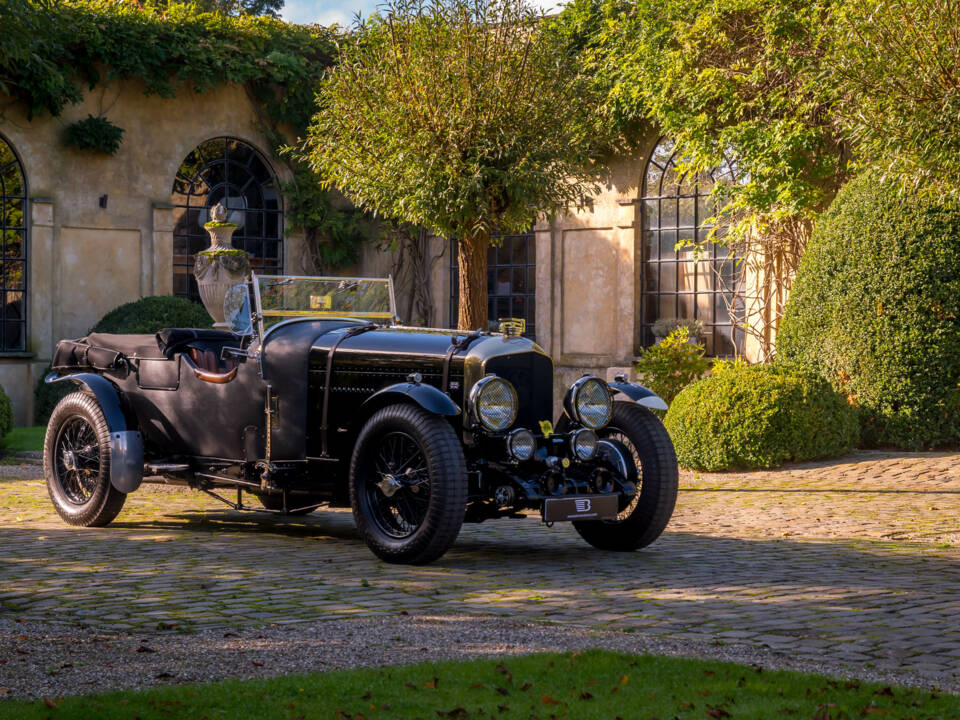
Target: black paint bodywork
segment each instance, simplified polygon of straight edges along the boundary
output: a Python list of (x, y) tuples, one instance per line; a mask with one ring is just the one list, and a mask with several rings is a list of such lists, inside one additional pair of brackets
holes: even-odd
[[(463, 438), (470, 492), (467, 518), (477, 520), (513, 513), (521, 507), (536, 507), (552, 492), (595, 492), (597, 474), (610, 472), (600, 462), (579, 462), (569, 453), (567, 433), (544, 437), (540, 423), (552, 420), (553, 364), (536, 344), (522, 337), (413, 328), (375, 326), (358, 319), (299, 318), (270, 327), (261, 341), (221, 332), (164, 331), (156, 337), (95, 335), (59, 344), (54, 361), (55, 380), (72, 379), (83, 385), (79, 374), (92, 374), (109, 382), (117, 398), (100, 401), (116, 408), (112, 422), (142, 433), (146, 475), (212, 492), (228, 486), (261, 494), (281, 494), (286, 509), (322, 502), (347, 504), (347, 475), (354, 443), (365, 421), (382, 406), (408, 401), (446, 418)], [(468, 390), (489, 372), (509, 380), (518, 392), (519, 412), (513, 428), (525, 428), (536, 434), (539, 449), (535, 460), (519, 463), (509, 458), (503, 433), (487, 433), (473, 427), (466, 409)], [(492, 500), (496, 490), (505, 486), (515, 489), (515, 499), (506, 504)], [(216, 367), (197, 368), (199, 357), (215, 358)], [(547, 457), (566, 459), (562, 468), (543, 464)]]

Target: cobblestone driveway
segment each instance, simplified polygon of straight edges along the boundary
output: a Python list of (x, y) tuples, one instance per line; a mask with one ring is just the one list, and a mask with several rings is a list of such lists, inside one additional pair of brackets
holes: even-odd
[(106, 529), (73, 529), (61, 523), (52, 510), (37, 468), (0, 467), (19, 476), (0, 477), (0, 611), (8, 616), (79, 623), (110, 630), (183, 632), (199, 628), (249, 626), (385, 614), (503, 614), (518, 618), (716, 642), (759, 645), (805, 657), (937, 675), (960, 675), (960, 454), (858, 454), (836, 462), (804, 465), (773, 472), (682, 476), (677, 512), (667, 532), (652, 548), (631, 555), (606, 554), (590, 549), (568, 525), (547, 529), (534, 519), (465, 525), (456, 546), (440, 561), (424, 568), (380, 564), (358, 540), (349, 513), (327, 511), (292, 520), (236, 513), (199, 494), (150, 487), (131, 496), (119, 519)]

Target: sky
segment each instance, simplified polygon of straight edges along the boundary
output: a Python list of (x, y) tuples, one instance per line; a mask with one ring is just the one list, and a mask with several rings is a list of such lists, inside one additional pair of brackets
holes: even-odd
[[(366, 15), (370, 14), (381, 0), (302, 0), (286, 0), (281, 14), (284, 20), (296, 23), (318, 23), (324, 25), (337, 23), (341, 25), (349, 25), (357, 12)], [(557, 7), (558, 3), (553, 0), (530, 0), (533, 4), (545, 10), (551, 10)]]

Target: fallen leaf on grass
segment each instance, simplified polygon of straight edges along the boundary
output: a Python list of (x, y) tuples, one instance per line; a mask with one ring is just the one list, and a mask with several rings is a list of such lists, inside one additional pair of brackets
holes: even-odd
[(436, 689), (440, 680), (435, 676), (432, 681), (427, 681), (423, 683), (428, 689)]
[(541, 700), (544, 704), (551, 705), (559, 705), (559, 702), (548, 695), (541, 696)]
[(503, 712), (507, 711), (509, 710), (509, 706), (503, 705), (498, 705), (497, 707), (498, 711)]
[(629, 682), (629, 678), (627, 674), (623, 674), (620, 678), (619, 682), (620, 682), (621, 685), (625, 685)]
[(506, 689), (502, 687), (497, 687), (496, 690), (499, 694), (504, 695), (504, 696), (509, 695), (509, 691)]
[(891, 710), (872, 705), (864, 707), (861, 711), (861, 715), (864, 716), (875, 714), (891, 714), (893, 710)]
[(706, 689), (699, 692), (698, 695), (703, 696), (701, 697), (706, 697), (710, 695), (710, 689)]
[(411, 689), (416, 690), (417, 688), (417, 686), (412, 683), (408, 682), (407, 682), (405, 683), (404, 683), (406, 687)]
[(893, 697), (894, 693), (890, 686), (886, 686), (877, 691), (873, 694), (880, 696), (884, 696)]
[(681, 701), (679, 704), (681, 709), (687, 710), (694, 709), (695, 705), (691, 702)]
[(372, 695), (371, 691), (368, 690), (365, 694), (361, 696), (362, 701), (363, 700), (367, 700), (371, 699)]
[(479, 683), (473, 683), (469, 685), (469, 689), (486, 689), (484, 684)]
[(532, 688), (532, 684), (528, 682), (526, 682), (521, 686), (520, 690), (525, 692), (530, 689), (531, 686)]
[(436, 710), (436, 714), (441, 717), (458, 718), (465, 718), (468, 716), (468, 712), (462, 707), (457, 707), (451, 710), (447, 711)]
[(55, 709), (57, 706), (55, 702), (51, 699), (44, 696), (43, 701), (46, 706), (51, 709)]
[(731, 714), (721, 707), (715, 707), (707, 706), (707, 710), (706, 713), (707, 717), (715, 719), (729, 718)]
[(0, 688), (0, 695), (4, 695), (9, 694), (13, 691), (7, 688)]
[(584, 691), (579, 694), (580, 699), (584, 700), (588, 700), (593, 698), (593, 696), (590, 692)]

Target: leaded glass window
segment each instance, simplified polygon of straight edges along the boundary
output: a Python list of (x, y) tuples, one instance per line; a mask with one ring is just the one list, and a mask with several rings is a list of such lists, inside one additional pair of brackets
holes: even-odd
[(199, 299), (193, 268), (195, 254), (209, 246), (209, 236), (203, 226), (210, 218), (210, 209), (221, 202), (229, 209), (228, 220), (239, 225), (233, 236), (233, 246), (251, 253), (251, 267), (260, 274), (277, 274), (282, 272), (283, 209), (281, 196), (275, 174), (265, 157), (251, 145), (234, 138), (220, 137), (202, 143), (188, 155), (178, 170), (173, 186), (174, 226), (173, 288), (176, 295)]
[(21, 352), (26, 350), (27, 285), (27, 189), (23, 167), (9, 144), (0, 136), (0, 240), (2, 244), (2, 271), (0, 275), (0, 352)]
[[(650, 156), (643, 181), (640, 313), (641, 320), (640, 339), (643, 347), (654, 344), (653, 324), (659, 319), (700, 320), (704, 326), (703, 340), (708, 356), (728, 356), (743, 350), (743, 330), (737, 328), (730, 314), (737, 314), (739, 274), (736, 259), (723, 244), (707, 241), (716, 211), (711, 193), (716, 183), (732, 181), (734, 169), (727, 165), (695, 177), (677, 172), (678, 158), (671, 140), (661, 140)], [(725, 231), (721, 226), (717, 234), (721, 238)], [(700, 253), (693, 246), (699, 242)]]
[[(534, 338), (536, 330), (535, 319), (536, 287), (535, 283), (536, 259), (535, 235), (532, 230), (527, 233), (494, 237), (488, 249), (487, 263), (488, 317), (489, 330), (497, 330), (501, 318), (523, 318), (526, 322), (525, 337)], [(457, 240), (450, 240), (450, 325), (456, 327), (458, 320), (459, 290), (459, 277)], [(493, 244), (499, 240), (499, 245)]]

